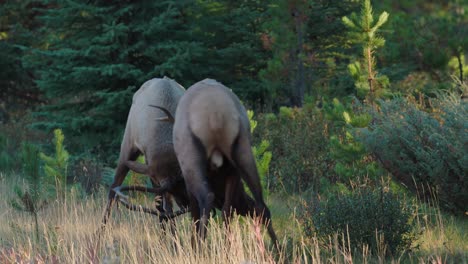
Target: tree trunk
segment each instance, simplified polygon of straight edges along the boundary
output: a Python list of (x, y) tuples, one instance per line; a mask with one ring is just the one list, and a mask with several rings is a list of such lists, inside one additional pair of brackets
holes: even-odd
[(464, 79), (463, 72), (463, 65), (461, 56), (462, 52), (458, 52), (456, 56), (458, 61), (459, 67), (459, 78), (461, 83), (464, 83), (463, 77)]
[(297, 67), (296, 78), (295, 93), (296, 101), (294, 106), (302, 107), (303, 102), (304, 98), (305, 86), (305, 71), (302, 58), (303, 50), (303, 36), (304, 34), (303, 29), (302, 12), (296, 10), (295, 15), (295, 22), (297, 38), (297, 42), (296, 59)]
[(372, 65), (372, 52), (371, 47), (367, 47), (366, 49), (367, 55), (367, 61), (368, 73), (369, 91), (369, 95), (370, 103), (373, 108), (374, 105), (374, 90), (373, 83), (374, 79)]

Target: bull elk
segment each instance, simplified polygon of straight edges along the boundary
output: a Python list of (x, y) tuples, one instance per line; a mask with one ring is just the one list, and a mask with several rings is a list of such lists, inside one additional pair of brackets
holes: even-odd
[[(190, 202), (190, 211), (195, 222), (198, 234), (203, 239), (206, 235), (206, 229), (209, 213), (214, 207), (221, 208), (226, 224), (234, 210), (241, 215), (262, 216), (262, 223), (266, 226), (273, 243), (278, 242), (272, 225), (270, 212), (263, 199), (262, 190), (254, 157), (251, 148), (251, 140), (250, 125), (246, 111), (237, 96), (229, 89), (217, 81), (210, 79), (206, 79), (191, 86), (184, 94), (180, 100), (174, 118), (171, 110), (160, 107), (167, 115), (167, 120), (174, 121), (173, 135), (174, 149), (181, 168)], [(241, 179), (246, 183), (253, 195), (254, 201), (245, 193)]]
[[(125, 197), (121, 191), (127, 190), (148, 191), (163, 195), (163, 207), (157, 211), (145, 210), (151, 213), (157, 214), (164, 212), (170, 217), (172, 213), (171, 197), (175, 198), (177, 204), (181, 207), (189, 203), (185, 191), (178, 161), (174, 152), (172, 137), (173, 124), (165, 122), (155, 122), (155, 120), (164, 120), (165, 116), (160, 111), (147, 106), (152, 105), (163, 106), (168, 113), (175, 113), (177, 104), (186, 90), (179, 84), (168, 77), (152, 79), (144, 83), (138, 91), (134, 94), (121, 146), (120, 155), (113, 182), (108, 195), (108, 200), (102, 224), (106, 224), (110, 215), (112, 205), (117, 194), (128, 208), (136, 210), (137, 208), (125, 202)], [(154, 184), (159, 184), (160, 188), (150, 189), (140, 187), (120, 188), (129, 170), (149, 176)], [(135, 161), (140, 155), (144, 155), (146, 164), (142, 164)]]

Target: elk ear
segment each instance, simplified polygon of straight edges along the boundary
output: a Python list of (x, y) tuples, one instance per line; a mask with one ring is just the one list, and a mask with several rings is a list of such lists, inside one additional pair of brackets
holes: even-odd
[(173, 116), (166, 108), (159, 106), (153, 105), (149, 105), (149, 106), (157, 108), (163, 111), (167, 116), (165, 117), (157, 118), (156, 121), (160, 121), (174, 123), (175, 120)]

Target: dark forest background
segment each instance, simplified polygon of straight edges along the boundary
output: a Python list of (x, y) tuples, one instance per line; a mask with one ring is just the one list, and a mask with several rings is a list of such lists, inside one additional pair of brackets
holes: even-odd
[[(120, 1), (0, 0), (0, 172), (13, 172), (14, 177), (23, 177), (33, 186), (49, 181), (49, 191), (66, 193), (69, 188), (78, 188), (83, 195), (94, 193), (111, 182), (133, 93), (147, 80), (167, 76), (187, 87), (205, 78), (216, 79), (232, 89), (250, 111), (254, 140), (254, 150), (266, 197), (272, 197), (274, 218), (289, 214), (281, 211), (281, 202), (290, 201), (299, 208), (303, 235), (310, 237), (325, 237), (353, 226), (357, 233), (350, 233), (353, 245), (371, 244), (376, 228), (383, 228), (389, 252), (411, 249), (416, 236), (409, 222), (415, 211), (405, 201), (409, 197), (461, 218), (465, 226), (468, 209), (468, 122), (467, 118), (468, 74), (468, 5), (466, 1), (392, 0), (371, 1), (345, 0), (240, 0)], [(131, 183), (148, 184), (145, 179), (132, 174)], [(26, 193), (18, 192), (20, 201), (27, 201)]]
[[(132, 95), (149, 78), (167, 76), (187, 87), (203, 78), (215, 78), (232, 89), (259, 120), (259, 128), (255, 133), (256, 142), (268, 139), (273, 156), (268, 175), (271, 187), (279, 185), (294, 192), (300, 192), (323, 185), (323, 176), (329, 183), (346, 182), (364, 175), (377, 177), (387, 171), (407, 185), (412, 185), (412, 177), (424, 169), (424, 174), (445, 171), (458, 159), (462, 162), (453, 168), (454, 178), (463, 176), (462, 186), (466, 187), (466, 89), (468, 33), (467, 4), (461, 1), (377, 1), (366, 8), (365, 1), (279, 0), (253, 1), (2, 1), (0, 15), (0, 117), (5, 169), (20, 169), (19, 156), (15, 156), (21, 142), (30, 141), (51, 149), (50, 139), (52, 129), (61, 129), (66, 137), (65, 145), (76, 161), (93, 160), (105, 166), (114, 167)], [(404, 140), (390, 137), (402, 126), (403, 119), (416, 130), (402, 129)], [(441, 159), (441, 152), (449, 155), (445, 164), (433, 169), (433, 160)], [(404, 172), (399, 161), (408, 163)], [(298, 167), (292, 171), (284, 171), (286, 167)], [(418, 176), (424, 183), (429, 176)], [(421, 166), (420, 158), (430, 165)], [(441, 127), (448, 131), (435, 131)]]

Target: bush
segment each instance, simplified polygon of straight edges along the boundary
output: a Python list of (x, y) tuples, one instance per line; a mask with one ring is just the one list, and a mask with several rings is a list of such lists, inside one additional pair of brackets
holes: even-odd
[(22, 145), (21, 157), (22, 155), (23, 173), (24, 179), (26, 180), (23, 184), (14, 186), (15, 197), (9, 201), (10, 205), (17, 210), (26, 212), (30, 214), (34, 220), (35, 231), (37, 240), (39, 242), (40, 235), (39, 231), (38, 212), (47, 205), (48, 194), (43, 188), (45, 184), (44, 179), (39, 170), (40, 166), (40, 161), (39, 154), (40, 150), (38, 146), (24, 141)]
[[(89, 194), (96, 192), (101, 186), (103, 182), (103, 178), (104, 172), (103, 165), (94, 159), (87, 157), (83, 157), (76, 160), (73, 160), (70, 164), (69, 175), (74, 183), (79, 183), (84, 191)], [(113, 181), (113, 173), (111, 179)]]
[(34, 130), (29, 129), (29, 124), (32, 122), (29, 114), (23, 110), (19, 110), (10, 112), (10, 120), (8, 123), (0, 125), (0, 171), (6, 172), (9, 171), (13, 171), (17, 173), (21, 173), (23, 164), (22, 161), (22, 143), (27, 142), (32, 143), (42, 147), (40, 144), (46, 140), (45, 134)]
[(355, 98), (350, 98), (351, 101), (344, 103), (335, 98), (329, 103), (325, 104), (324, 108), (326, 117), (330, 122), (330, 153), (335, 162), (334, 169), (339, 179), (342, 183), (349, 184), (351, 181), (358, 182), (368, 178), (372, 183), (378, 182), (379, 177), (383, 175), (383, 171), (378, 165), (365, 147), (363, 143), (356, 139), (355, 134), (360, 130), (367, 127), (370, 123), (372, 118), (368, 112), (368, 108), (363, 105)]
[(12, 170), (16, 167), (18, 162), (17, 161), (18, 159), (14, 156), (10, 150), (12, 148), (11, 145), (12, 145), (6, 136), (0, 134), (0, 171), (7, 171)]
[[(396, 178), (415, 192), (421, 187), (429, 187), (436, 192), (441, 207), (453, 211), (464, 212), (468, 210), (468, 182), (465, 177), (468, 169), (468, 151), (467, 147), (468, 139), (467, 129), (468, 119), (468, 104), (454, 95), (443, 95), (437, 100), (430, 102), (433, 106), (429, 112), (422, 111), (413, 103), (406, 99), (396, 99), (391, 101), (381, 102), (381, 111), (376, 114), (373, 124), (369, 129), (363, 130), (360, 137), (367, 147), (383, 165)], [(426, 201), (430, 196), (430, 192), (423, 193), (417, 192)]]
[(383, 189), (372, 190), (368, 188), (362, 190), (336, 196), (320, 203), (313, 208), (309, 205), (307, 205), (302, 216), (306, 235), (310, 237), (316, 236), (322, 243), (328, 243), (330, 238), (337, 234), (340, 240), (349, 241), (351, 246), (356, 247), (353, 249), (362, 249), (364, 245), (368, 245), (372, 252), (382, 252), (383, 247), (387, 253), (396, 253), (410, 248), (412, 243), (416, 238), (413, 228), (413, 214), (410, 206), (409, 206), (395, 195)]
[(328, 142), (326, 130), (326, 124), (322, 113), (314, 109), (304, 108), (302, 109), (281, 107), (279, 114), (275, 115), (273, 114), (259, 115), (257, 128), (254, 135), (257, 146), (261, 146), (260, 140), (266, 140), (270, 142), (269, 149), (272, 153), (272, 157), (270, 165), (270, 172), (267, 176), (268, 186), (272, 189), (281, 189), (290, 192), (303, 192), (309, 190), (319, 190), (321, 185), (321, 177), (325, 177), (333, 182), (333, 175), (332, 162), (328, 152)]
[(57, 198), (64, 198), (66, 193), (67, 185), (67, 171), (69, 156), (68, 151), (65, 150), (64, 143), (64, 137), (63, 133), (61, 129), (54, 129), (54, 140), (55, 152), (53, 155), (49, 156), (42, 152), (38, 155), (44, 163), (44, 172), (50, 186), (55, 186), (54, 192), (57, 194)]

